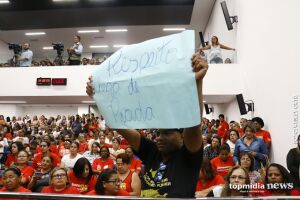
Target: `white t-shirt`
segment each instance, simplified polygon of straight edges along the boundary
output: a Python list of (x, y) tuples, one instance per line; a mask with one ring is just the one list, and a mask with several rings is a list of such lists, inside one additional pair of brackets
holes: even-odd
[(70, 154), (68, 154), (64, 156), (63, 157), (61, 161), (62, 162), (65, 164), (65, 168), (69, 169), (73, 169), (74, 166), (76, 162), (79, 158), (83, 157), (82, 155), (78, 153), (76, 157), (72, 159), (70, 158)]
[(8, 147), (9, 146), (8, 143), (7, 138), (3, 138), (2, 142), (1, 140), (0, 143), (2, 146), (0, 148), (0, 153), (4, 153), (4, 147)]

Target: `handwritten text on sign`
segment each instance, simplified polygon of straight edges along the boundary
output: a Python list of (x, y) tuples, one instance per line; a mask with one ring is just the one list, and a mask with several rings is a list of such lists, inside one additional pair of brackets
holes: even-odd
[(195, 77), (191, 67), (191, 58), (194, 51), (194, 31), (185, 31), (181, 33), (150, 40), (145, 42), (124, 47), (115, 53), (104, 62), (99, 67), (93, 74), (93, 82), (95, 90), (94, 98), (101, 113), (110, 127), (115, 128), (181, 128), (194, 126), (200, 122), (200, 115), (196, 84)]

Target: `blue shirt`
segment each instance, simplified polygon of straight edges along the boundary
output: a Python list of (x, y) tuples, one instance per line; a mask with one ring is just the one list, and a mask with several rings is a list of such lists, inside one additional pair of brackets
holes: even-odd
[(261, 168), (261, 162), (264, 161), (265, 161), (265, 156), (269, 155), (268, 154), (268, 152), (266, 144), (261, 139), (254, 136), (252, 143), (251, 143), (249, 147), (244, 141), (244, 138), (246, 137), (243, 137), (238, 140), (237, 141), (235, 145), (234, 156), (234, 162), (238, 164), (240, 152), (241, 153), (244, 152), (256, 152), (254, 167), (254, 170), (257, 170)]

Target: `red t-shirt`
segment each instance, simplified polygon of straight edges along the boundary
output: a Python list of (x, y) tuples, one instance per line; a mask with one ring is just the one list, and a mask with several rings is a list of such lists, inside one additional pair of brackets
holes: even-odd
[(2, 192), (32, 192), (30, 190), (21, 186), (15, 191), (11, 191), (7, 190), (7, 188), (6, 187), (2, 187), (0, 190)]
[[(128, 192), (124, 190), (120, 190), (116, 193), (117, 194), (113, 196), (130, 196)], [(93, 190), (87, 193), (85, 194), (88, 195), (98, 195), (95, 190)]]
[(224, 178), (221, 176), (217, 174), (216, 174), (214, 178), (211, 180), (206, 182), (206, 183), (204, 186), (200, 180), (197, 181), (196, 187), (196, 191), (201, 191), (205, 189), (210, 188), (212, 186), (223, 184), (224, 184)]
[[(34, 158), (31, 166), (35, 169), (36, 169), (40, 170), (41, 168), (42, 160), (43, 156), (42, 153), (38, 153), (40, 154), (37, 154)], [(53, 161), (52, 163), (53, 167), (59, 166), (61, 161), (61, 159), (55, 154), (51, 152), (47, 153), (52, 157)]]
[(77, 178), (72, 169), (68, 174), (70, 180), (72, 184), (72, 186), (76, 187), (81, 193), (82, 194), (84, 194), (94, 189), (97, 180), (96, 176), (92, 176), (88, 183), (86, 183), (86, 180), (81, 178)]
[(264, 130), (260, 130), (260, 131), (255, 133), (255, 136), (261, 139), (266, 143), (271, 143), (271, 137), (269, 132)]
[(6, 132), (8, 133), (5, 133), (5, 138), (9, 139), (7, 140), (12, 140), (13, 138), (12, 134), (10, 132)]
[(67, 187), (63, 190), (58, 192), (54, 190), (55, 189), (51, 186), (46, 186), (42, 189), (41, 193), (48, 193), (63, 194), (80, 194), (80, 192), (76, 187), (72, 186)]
[(127, 191), (128, 193), (133, 192), (131, 185), (132, 181), (132, 177), (133, 173), (131, 170), (128, 175), (122, 182), (120, 186), (120, 189)]
[(92, 169), (94, 170), (101, 171), (99, 172), (103, 171), (103, 170), (108, 168), (113, 169), (114, 165), (114, 161), (113, 160), (109, 158), (105, 161), (101, 161), (103, 160), (100, 158), (96, 158), (98, 159), (95, 159), (92, 165)]
[(221, 175), (223, 177), (227, 176), (229, 169), (233, 166), (234, 166), (233, 158), (232, 156), (228, 156), (227, 160), (224, 162), (221, 160), (219, 156), (214, 158), (210, 161), (212, 166), (212, 167), (216, 172), (216, 174)]
[(217, 133), (220, 138), (223, 138), (226, 132), (229, 128), (229, 127), (228, 123), (224, 120), (225, 121), (220, 122), (220, 124), (218, 128)]
[[(51, 144), (49, 148), (49, 149), (51, 152), (52, 153), (57, 154), (55, 155), (59, 155), (59, 153), (58, 148), (54, 145)], [(42, 151), (41, 152), (41, 148), (42, 147), (38, 146), (35, 151), (35, 153), (41, 153)]]
[[(2, 187), (0, 190), (0, 192), (17, 192), (24, 193), (22, 192), (26, 193), (24, 192), (30, 192), (31, 194), (31, 191), (26, 188), (25, 188), (21, 186), (15, 191), (11, 191), (7, 190), (7, 188), (6, 187)], [(16, 199), (8, 198), (1, 198), (1, 200), (20, 200), (20, 198)]]
[(17, 161), (16, 157), (12, 154), (10, 154), (12, 153), (8, 154), (7, 159), (5, 163), (6, 168), (7, 167), (10, 167), (12, 165), (16, 165)]
[(28, 166), (26, 166), (19, 170), (21, 170), (21, 177), (23, 178), (27, 178), (25, 179), (29, 182), (30, 181), (32, 176), (34, 173), (34, 169), (30, 166), (26, 165)]
[(82, 153), (83, 153), (88, 150), (88, 144), (86, 143), (79, 143), (79, 152)]
[(140, 173), (141, 170), (142, 162), (140, 159), (136, 158), (132, 158), (131, 164), (127, 167), (132, 171), (135, 171), (139, 173)]

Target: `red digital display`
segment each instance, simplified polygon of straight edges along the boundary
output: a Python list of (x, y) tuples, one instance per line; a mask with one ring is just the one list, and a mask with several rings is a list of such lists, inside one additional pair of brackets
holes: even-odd
[(51, 84), (51, 78), (37, 78), (36, 85), (41, 86), (50, 86)]
[(52, 85), (67, 85), (67, 78), (52, 78)]

